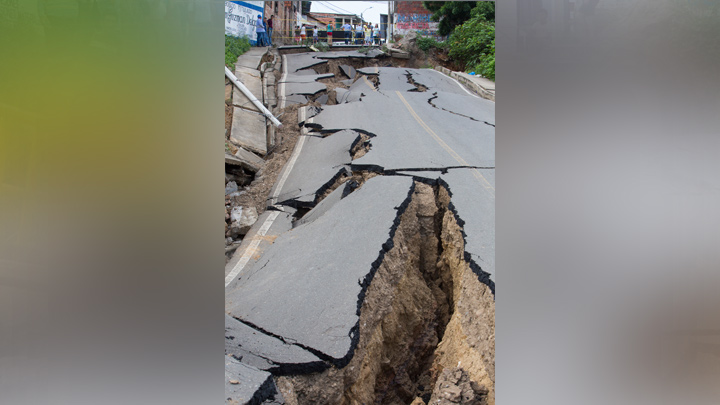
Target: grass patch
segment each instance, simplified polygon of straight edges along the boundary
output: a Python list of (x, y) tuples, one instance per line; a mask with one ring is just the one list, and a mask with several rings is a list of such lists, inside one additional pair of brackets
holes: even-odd
[(225, 65), (229, 68), (234, 71), (235, 67), (238, 57), (248, 51), (251, 47), (249, 39), (246, 37), (235, 37), (227, 35), (225, 37)]

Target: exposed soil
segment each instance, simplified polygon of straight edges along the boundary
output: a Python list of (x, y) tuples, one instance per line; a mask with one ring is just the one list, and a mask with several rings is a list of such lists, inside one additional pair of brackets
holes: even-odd
[(447, 49), (431, 48), (427, 52), (420, 49), (417, 45), (416, 40), (416, 36), (411, 35), (407, 35), (394, 45), (396, 47), (406, 51), (409, 53), (410, 58), (397, 63), (396, 67), (423, 68), (433, 68), (436, 66), (442, 66), (451, 70), (459, 71), (463, 71), (462, 66), (456, 64), (448, 54)]
[(360, 312), (358, 343), (349, 364), (341, 369), (332, 367), (320, 373), (278, 378), (278, 386), (285, 398), (293, 398), (289, 403), (306, 404), (375, 404), (424, 403), (435, 397), (466, 404), (494, 404), (494, 298), (488, 287), (481, 283), (463, 258), (464, 246), (462, 232), (449, 208), (449, 196), (442, 186), (433, 186), (416, 181), (413, 192), (392, 238), (392, 247), (385, 255), (365, 293)]

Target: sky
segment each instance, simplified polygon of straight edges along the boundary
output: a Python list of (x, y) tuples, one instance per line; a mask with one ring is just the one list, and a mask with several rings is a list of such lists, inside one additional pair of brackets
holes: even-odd
[[(380, 14), (388, 14), (388, 1), (311, 1), (311, 12), (321, 12), (338, 13), (357, 14), (358, 16), (362, 13), (364, 19), (373, 23), (374, 24), (380, 24)], [(373, 7), (372, 8), (363, 12), (363, 11), (369, 7)]]

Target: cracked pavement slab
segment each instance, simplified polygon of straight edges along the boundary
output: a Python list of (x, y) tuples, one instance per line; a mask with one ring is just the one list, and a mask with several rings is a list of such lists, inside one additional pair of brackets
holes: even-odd
[(278, 393), (270, 373), (255, 368), (242, 363), (233, 358), (225, 356), (225, 393), (226, 401), (230, 403), (241, 404), (256, 404), (272, 398)]
[(347, 58), (370, 59), (375, 58), (382, 55), (383, 53), (376, 49), (372, 49), (366, 53), (361, 53), (356, 50), (348, 51), (343, 51), (321, 52), (315, 53), (316, 58), (329, 59)]
[(438, 92), (465, 95), (469, 95), (466, 91), (450, 78), (432, 69), (395, 68), (393, 67), (368, 67), (357, 69), (358, 72), (367, 75), (377, 75), (380, 82), (379, 91), (387, 92), (402, 91), (400, 92), (413, 91), (417, 88), (415, 85), (409, 82), (410, 79), (432, 90), (432, 92)]
[(443, 92), (433, 92), (432, 97), (428, 99), (431, 106), (444, 110), (464, 119), (479, 121), (494, 127), (495, 123), (495, 103), (491, 101), (467, 95)]
[(411, 178), (398, 176), (371, 178), (360, 188), (335, 204), (323, 215), (280, 236), (246, 276), (242, 276), (237, 288), (226, 294), (226, 308), (232, 316), (309, 350), (326, 360), (339, 361), (350, 356), (354, 338), (351, 334), (358, 322), (358, 298), (363, 289), (361, 282), (379, 266), (378, 260), (389, 247), (384, 245), (391, 239), (391, 233), (399, 215), (398, 209), (408, 202), (413, 183)]
[[(337, 105), (325, 105), (300, 115), (306, 128), (324, 135), (303, 134), (304, 144), (278, 190), (273, 188), (269, 208), (257, 222), (270, 224), (263, 235), (248, 234), (248, 243), (256, 243), (261, 253), (246, 253), (234, 263), (244, 260), (244, 271), (226, 274), (226, 321), (226, 352), (239, 358), (256, 372), (269, 371), (276, 375), (291, 375), (317, 371), (331, 364), (341, 368), (352, 358), (358, 335), (358, 315), (367, 286), (392, 244), (392, 237), (417, 180), (446, 188), (450, 196), (449, 210), (454, 214), (464, 241), (464, 259), (482, 282), (494, 289), (495, 182), (494, 178), (495, 152), (494, 103), (471, 95), (453, 80), (434, 70), (371, 67), (356, 69), (356, 80), (343, 80), (341, 73), (335, 79), (348, 85), (349, 89), (335, 87)], [(318, 75), (310, 68), (326, 63), (328, 59), (369, 56), (350, 51), (285, 55), (288, 70), (282, 81), (286, 103), (304, 103), (324, 84), (316, 81), (333, 74)], [(369, 136), (370, 149), (353, 161), (350, 150), (358, 136), (358, 131)], [(341, 171), (354, 170), (352, 177), (318, 202)], [(262, 393), (259, 374), (250, 382)]]
[(356, 69), (354, 67), (347, 65), (340, 65), (340, 68), (345, 75), (350, 79), (354, 79), (357, 73)]
[(432, 107), (427, 101), (431, 94), (414, 92), (398, 93), (387, 95), (376, 92), (368, 91), (360, 102), (349, 103), (327, 106), (313, 119), (314, 123), (322, 127), (322, 131), (348, 129), (362, 129), (375, 135), (371, 142), (372, 148), (368, 153), (353, 162), (353, 167), (360, 168), (393, 170), (409, 168), (441, 168), (463, 166), (486, 167), (494, 167), (495, 156), (494, 149), (494, 128), (481, 122), (457, 119), (453, 114)]
[(287, 344), (281, 340), (261, 332), (225, 314), (225, 355), (231, 355), (245, 364), (258, 369), (275, 373), (286, 374), (291, 372), (316, 371), (326, 368), (325, 363), (313, 354), (297, 346)]
[(327, 63), (327, 60), (323, 59), (319, 59), (314, 56), (316, 55), (305, 53), (300, 53), (302, 54), (286, 55), (287, 67), (287, 73), (292, 74), (303, 69), (307, 69), (318, 65)]
[(316, 81), (322, 79), (334, 77), (334, 74), (330, 73), (328, 74), (300, 75), (290, 74), (289, 73), (285, 79), (280, 81), (279, 83), (285, 84), (285, 89), (287, 95), (314, 95), (322, 91), (328, 89), (326, 85)]
[(360, 138), (360, 133), (350, 130), (343, 130), (325, 137), (313, 136), (308, 136), (292, 171), (278, 194), (278, 203), (294, 206), (313, 206), (317, 196), (325, 191), (336, 179), (340, 175), (344, 173), (350, 174), (349, 165), (352, 160), (350, 152), (352, 145)]
[(495, 283), (495, 169), (453, 169), (441, 175), (441, 179), (446, 183), (451, 196), (451, 208), (454, 212), (458, 220), (463, 222), (462, 226), (465, 240), (465, 252), (471, 256), (471, 261), (477, 265), (484, 273), (488, 273), (491, 281)]

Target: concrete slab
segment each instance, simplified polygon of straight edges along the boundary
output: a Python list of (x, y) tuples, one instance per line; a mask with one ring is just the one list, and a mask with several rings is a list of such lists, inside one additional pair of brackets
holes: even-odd
[(465, 243), (466, 259), (470, 259), (479, 268), (472, 268), (485, 284), (488, 278), (494, 285), (495, 279), (495, 170), (453, 169), (442, 175), (441, 180), (445, 182), (451, 194), (451, 203), (457, 217), (461, 220), (465, 235)]
[(246, 365), (226, 355), (225, 360), (225, 394), (226, 402), (237, 404), (257, 404), (274, 397), (278, 392), (270, 373)]
[(351, 356), (356, 336), (351, 334), (358, 323), (358, 301), (364, 285), (374, 273), (377, 261), (389, 247), (386, 243), (391, 239), (397, 217), (408, 204), (413, 183), (411, 178), (378, 176), (367, 181), (362, 187), (335, 204), (323, 215), (280, 236), (253, 267), (254, 271), (242, 276), (237, 288), (226, 293), (227, 309), (234, 317), (253, 324), (268, 332), (313, 350), (340, 366), (345, 365)]
[(469, 81), (474, 82), (485, 89), (495, 92), (495, 83), (489, 79), (476, 75), (471, 75), (464, 72), (455, 72), (457, 76)]
[[(286, 94), (291, 95), (302, 95), (311, 96), (316, 94), (322, 91), (328, 89), (326, 85), (322, 83), (312, 81), (310, 82), (295, 82), (289, 81), (285, 82)], [(288, 80), (292, 80), (292, 76), (290, 76)]]
[(468, 119), (483, 122), (489, 125), (495, 125), (495, 103), (485, 99), (478, 100), (475, 96), (444, 92), (438, 92), (434, 98), (429, 98), (430, 104), (435, 107), (447, 111), (451, 112), (456, 115), (459, 120)]
[(294, 104), (304, 104), (308, 102), (308, 97), (304, 95), (296, 94), (290, 94), (285, 96), (285, 106), (288, 106)]
[(347, 58), (370, 59), (378, 57), (384, 54), (380, 50), (376, 49), (372, 49), (367, 53), (361, 53), (356, 50), (341, 51), (327, 52), (322, 52), (316, 53), (316, 57), (320, 59), (328, 59)]
[(349, 174), (349, 165), (352, 160), (350, 152), (351, 147), (360, 137), (359, 133), (349, 130), (344, 130), (325, 137), (308, 136), (293, 169), (279, 193), (278, 202), (297, 207), (311, 207), (315, 205), (316, 198), (321, 194), (343, 174)]
[(293, 73), (303, 69), (307, 69), (318, 65), (327, 63), (328, 60), (316, 58), (316, 53), (302, 53), (300, 54), (286, 55), (287, 65), (287, 73)]
[(231, 141), (251, 151), (263, 156), (267, 153), (267, 145), (265, 129), (266, 129), (265, 117), (256, 113), (237, 107), (233, 108), (233, 117), (231, 133)]
[(340, 65), (340, 68), (346, 76), (350, 79), (354, 79), (357, 73), (356, 69), (354, 67), (347, 65)]
[(295, 227), (311, 222), (315, 220), (324, 214), (333, 206), (352, 191), (357, 185), (354, 187), (346, 182), (332, 192), (300, 219), (293, 223), (293, 227)]
[[(262, 79), (259, 71), (242, 67), (237, 67), (235, 73), (236, 76), (241, 83), (259, 100), (263, 100), (262, 85)], [(256, 111), (260, 111), (237, 87), (233, 86), (233, 105), (244, 108)]]
[(225, 354), (230, 355), (247, 365), (273, 373), (286, 374), (291, 372), (295, 374), (314, 372), (327, 368), (326, 363), (307, 351), (297, 346), (286, 343), (274, 337), (265, 334), (225, 314)]
[(317, 94), (317, 93), (327, 89), (326, 85), (316, 80), (333, 77), (335, 74), (330, 73), (328, 74), (323, 74), (301, 75), (290, 74), (278, 83), (285, 85), (285, 93), (288, 95), (302, 95), (311, 96)]
[(396, 91), (406, 92), (417, 88), (408, 82), (407, 74), (409, 69), (401, 68), (394, 68), (382, 67), (378, 68), (372, 67), (358, 69), (359, 73), (370, 75), (371, 74), (377, 74), (380, 82), (379, 91), (391, 92)]
[(338, 87), (339, 88), (335, 88), (336, 94), (336, 100), (338, 104), (347, 103), (352, 102), (359, 101), (362, 93), (358, 91), (351, 92), (346, 89)]
[(264, 251), (273, 244), (278, 237), (292, 228), (292, 222), (295, 209), (288, 207), (284, 207), (285, 212), (280, 212), (272, 210), (268, 210), (262, 213), (255, 224), (244, 238), (231, 259), (225, 266), (226, 288), (234, 285), (237, 281), (239, 276), (249, 271), (261, 256)]
[[(321, 126), (323, 131), (349, 129), (362, 129), (377, 136), (371, 140), (372, 149), (362, 157), (353, 161), (353, 168), (373, 170), (378, 169), (387, 169), (398, 170), (413, 168), (417, 169), (444, 168), (463, 166), (494, 167), (494, 128), (482, 122), (467, 119), (461, 120), (451, 113), (432, 107), (427, 101), (433, 94), (426, 92), (401, 92), (385, 94), (381, 92), (367, 91), (361, 102), (324, 106), (323, 111), (313, 118), (314, 123)], [(465, 101), (478, 105), (483, 99), (473, 98)]]
[(262, 58), (269, 48), (267, 47), (253, 47), (243, 54), (239, 56), (235, 67), (240, 66), (245, 67), (251, 69), (258, 69)]
[(256, 172), (260, 170), (265, 164), (264, 160), (253, 153), (248, 151), (241, 147), (239, 147), (237, 152), (233, 155), (226, 153), (225, 158), (225, 163), (240, 166), (252, 172)]
[(328, 104), (327, 103), (330, 97), (326, 94), (324, 94), (316, 99), (315, 101), (322, 105)]

